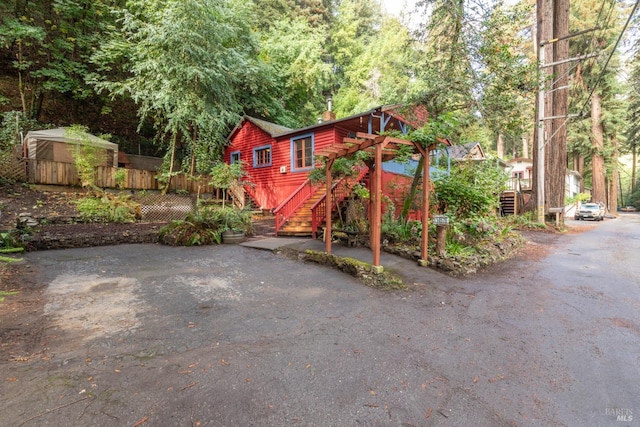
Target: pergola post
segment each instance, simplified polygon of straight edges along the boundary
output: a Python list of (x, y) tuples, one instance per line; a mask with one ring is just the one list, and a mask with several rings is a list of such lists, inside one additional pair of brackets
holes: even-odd
[(331, 186), (332, 177), (331, 168), (336, 158), (347, 157), (353, 155), (357, 152), (365, 150), (374, 152), (374, 160), (368, 164), (371, 176), (371, 201), (369, 205), (370, 225), (370, 246), (373, 253), (373, 263), (372, 268), (374, 273), (380, 273), (384, 270), (380, 264), (381, 242), (382, 204), (382, 163), (385, 158), (389, 159), (394, 157), (394, 150), (401, 145), (413, 145), (425, 159), (423, 174), (423, 200), (422, 223), (423, 227), (421, 259), (419, 263), (424, 266), (428, 263), (429, 194), (430, 189), (429, 168), (429, 162), (430, 152), (435, 148), (436, 144), (432, 144), (426, 149), (419, 144), (393, 137), (357, 132), (355, 136), (344, 137), (341, 144), (335, 143), (316, 154), (327, 158), (326, 182), (327, 186), (325, 198), (326, 206), (325, 249), (327, 253), (331, 253), (331, 233), (332, 229), (331, 218), (332, 207)]
[(373, 253), (373, 268), (377, 270), (377, 272), (382, 272), (382, 267), (380, 264), (380, 239), (381, 233), (382, 191), (382, 154), (383, 144), (379, 143), (375, 145), (375, 150), (373, 190), (373, 196), (374, 204), (372, 212), (373, 216), (370, 227), (371, 245)]
[(325, 240), (325, 249), (326, 253), (331, 254), (332, 234), (332, 194), (331, 196), (332, 178), (331, 169), (335, 159), (328, 159), (326, 163), (326, 191), (325, 200), (326, 206), (325, 211), (325, 230), (324, 234)]
[(423, 165), (423, 178), (422, 195), (423, 199), (422, 214), (422, 232), (421, 253), (421, 257), (419, 261), (419, 265), (428, 266), (428, 245), (429, 223), (429, 217), (430, 205), (429, 201), (430, 187), (430, 152), (434, 147), (434, 145), (427, 146), (426, 150), (418, 144), (414, 145), (424, 158)]

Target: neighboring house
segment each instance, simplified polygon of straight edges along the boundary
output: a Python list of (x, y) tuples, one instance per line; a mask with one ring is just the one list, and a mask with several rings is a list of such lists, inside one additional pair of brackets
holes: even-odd
[(506, 162), (511, 168), (509, 172), (510, 174), (509, 188), (513, 190), (520, 191), (532, 188), (533, 168), (532, 160), (527, 158), (515, 158)]
[[(533, 163), (532, 159), (524, 158), (514, 158), (506, 162), (510, 167), (510, 171), (511, 178), (509, 188), (516, 190), (529, 190), (532, 188), (533, 172)], [(567, 198), (576, 196), (580, 191), (580, 184), (582, 180), (581, 176), (577, 171), (567, 170), (565, 182), (566, 183), (565, 194)]]
[[(509, 188), (514, 191), (521, 193), (525, 193), (523, 197), (523, 204), (529, 203), (533, 184), (533, 163), (532, 159), (526, 158), (515, 158), (506, 162), (511, 168), (509, 172), (511, 176), (509, 183)], [(567, 170), (565, 181), (565, 197), (570, 198), (575, 196), (580, 193), (580, 186), (582, 179), (581, 175), (577, 171)], [(573, 216), (576, 205), (567, 205), (565, 208), (565, 216)]]
[(486, 160), (485, 154), (479, 142), (471, 142), (466, 144), (454, 145), (447, 147), (447, 152), (451, 160), (462, 161), (466, 161), (470, 160), (477, 161), (482, 161)]
[(381, 106), (362, 113), (339, 119), (329, 114), (328, 120), (300, 129), (292, 129), (249, 116), (245, 116), (228, 137), (229, 143), (225, 150), (224, 161), (230, 163), (241, 161), (245, 163), (248, 181), (252, 185), (244, 187), (259, 209), (276, 210), (287, 201), (297, 197), (308, 199), (311, 195), (299, 196), (303, 192), (309, 192), (308, 173), (315, 167), (314, 154), (333, 145), (343, 143), (344, 138), (355, 137), (358, 132), (376, 134), (389, 130), (398, 130), (405, 134), (409, 126), (414, 128), (422, 126), (426, 121), (426, 111), (419, 109), (412, 111), (410, 116), (404, 112), (400, 106)]

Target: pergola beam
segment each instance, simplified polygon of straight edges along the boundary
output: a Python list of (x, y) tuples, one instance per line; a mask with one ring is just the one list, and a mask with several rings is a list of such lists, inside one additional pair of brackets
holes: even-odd
[(327, 165), (326, 178), (327, 182), (325, 199), (326, 209), (325, 247), (327, 253), (331, 253), (331, 232), (332, 228), (331, 203), (331, 183), (332, 179), (331, 168), (336, 158), (351, 156), (359, 151), (374, 152), (374, 161), (370, 167), (372, 191), (371, 195), (370, 218), (370, 244), (373, 254), (373, 267), (375, 272), (381, 272), (383, 268), (380, 264), (380, 249), (382, 206), (382, 162), (393, 159), (399, 146), (412, 146), (426, 159), (423, 163), (423, 189), (422, 236), (421, 265), (428, 265), (428, 235), (430, 182), (429, 175), (429, 158), (431, 150), (435, 149), (435, 143), (426, 148), (418, 144), (401, 138), (357, 132), (355, 137), (345, 137), (342, 144), (336, 143), (320, 151), (315, 155), (327, 158)]

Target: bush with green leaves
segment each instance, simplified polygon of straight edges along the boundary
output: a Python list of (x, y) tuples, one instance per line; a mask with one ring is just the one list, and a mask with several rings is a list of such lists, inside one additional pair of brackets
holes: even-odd
[(434, 181), (434, 200), (437, 211), (445, 213), (452, 218), (459, 220), (463, 220), (467, 218), (494, 216), (500, 206), (500, 194), (505, 188), (507, 176), (502, 168), (490, 161), (483, 162), (462, 162), (452, 165), (450, 174), (438, 176)]
[(422, 234), (422, 224), (420, 221), (410, 220), (405, 221), (402, 217), (397, 218), (387, 215), (385, 215), (381, 225), (381, 233), (388, 241), (395, 242), (402, 242), (408, 245), (415, 245), (419, 244)]
[(102, 164), (105, 158), (106, 154), (103, 149), (92, 143), (89, 137), (88, 130), (85, 126), (77, 125), (73, 125), (66, 130), (66, 135), (70, 138), (79, 142), (72, 151), (72, 155), (76, 169), (80, 178), (81, 184), (83, 188), (96, 189), (96, 168)]
[(221, 243), (223, 232), (228, 230), (241, 231), (248, 235), (253, 233), (251, 214), (249, 210), (236, 208), (232, 206), (210, 206), (200, 205), (183, 220), (173, 221), (160, 229), (159, 238), (161, 243), (173, 246), (191, 246), (217, 244)]
[(222, 161), (218, 161), (212, 166), (210, 174), (211, 174), (210, 185), (218, 189), (222, 189), (224, 193), (223, 198), (223, 207), (224, 207), (228, 189), (232, 187), (235, 184), (241, 185), (245, 184), (244, 179), (247, 174), (244, 167), (244, 163), (240, 161), (229, 164)]
[(140, 204), (132, 200), (130, 195), (123, 194), (115, 195), (107, 193), (98, 193), (82, 198), (77, 201), (78, 210), (83, 221), (90, 222), (109, 222), (124, 223), (133, 222), (140, 217)]
[(5, 251), (15, 249), (21, 249), (25, 246), (20, 240), (17, 234), (15, 229), (11, 231), (1, 232), (0, 235), (0, 251), (4, 249)]
[(31, 130), (43, 129), (53, 127), (53, 125), (43, 124), (35, 120), (26, 118), (26, 116), (20, 111), (11, 111), (1, 114), (2, 120), (0, 123), (0, 151), (3, 151), (21, 143), (20, 136), (21, 132), (23, 137)]

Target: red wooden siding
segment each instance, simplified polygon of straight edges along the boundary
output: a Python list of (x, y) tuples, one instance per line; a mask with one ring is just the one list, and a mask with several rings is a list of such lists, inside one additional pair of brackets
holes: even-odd
[[(248, 174), (247, 180), (253, 184), (248, 190), (258, 206), (263, 209), (274, 209), (307, 179), (309, 170), (297, 171), (292, 171), (291, 146), (291, 138), (299, 135), (293, 133), (275, 139), (250, 121), (244, 121), (241, 128), (232, 137), (231, 143), (225, 151), (225, 161), (230, 162), (231, 153), (240, 151), (240, 159), (245, 163)], [(300, 135), (313, 134), (314, 152), (339, 140), (341, 132), (337, 132), (332, 126), (328, 126), (316, 129), (312, 132), (301, 132)], [(271, 144), (271, 165), (266, 167), (254, 167), (253, 153), (256, 147), (261, 147)], [(281, 167), (285, 171), (281, 173)]]
[[(240, 152), (240, 159), (245, 162), (249, 181), (254, 185), (246, 189), (260, 209), (275, 209), (307, 180), (309, 169), (296, 170), (293, 160), (291, 139), (313, 135), (313, 145), (314, 153), (334, 143), (339, 143), (352, 132), (379, 132), (387, 119), (391, 118), (386, 124), (386, 128), (403, 128), (403, 117), (394, 115), (398, 113), (394, 108), (380, 107), (374, 110), (335, 121), (330, 121), (296, 130), (291, 130), (260, 120), (245, 117), (240, 126), (233, 131), (230, 137), (230, 144), (225, 151), (225, 161), (230, 162), (231, 153)], [(254, 168), (254, 148), (271, 146), (271, 165), (263, 167)], [(411, 114), (411, 118), (425, 120), (420, 114)], [(270, 134), (283, 135), (274, 138)]]

